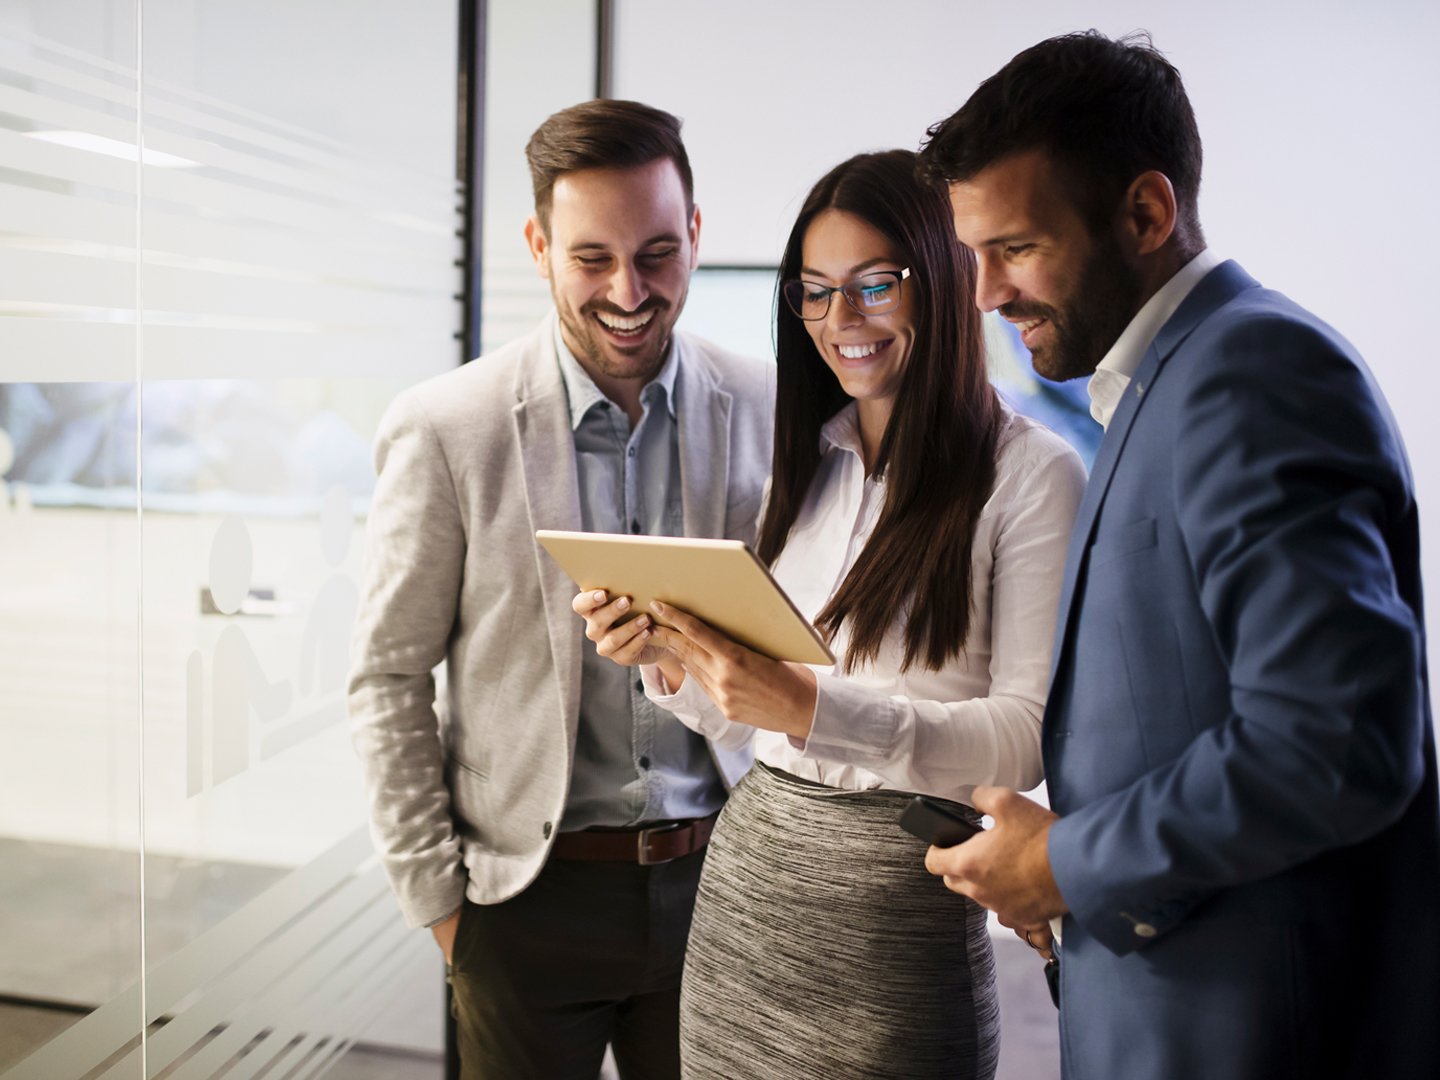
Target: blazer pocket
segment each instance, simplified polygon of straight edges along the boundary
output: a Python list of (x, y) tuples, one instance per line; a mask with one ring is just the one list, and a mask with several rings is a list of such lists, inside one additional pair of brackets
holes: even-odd
[(1152, 517), (1131, 522), (1097, 536), (1092, 546), (1091, 559), (1092, 566), (1100, 565), (1157, 546), (1156, 520)]
[(451, 753), (447, 762), (447, 786), (450, 791), (453, 810), (457, 816), (472, 823), (483, 820), (487, 799), (489, 779), (486, 773), (460, 760)]

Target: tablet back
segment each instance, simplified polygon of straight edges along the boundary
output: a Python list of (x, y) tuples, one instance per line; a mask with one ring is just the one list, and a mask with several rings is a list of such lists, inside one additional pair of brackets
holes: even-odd
[(832, 666), (836, 660), (820, 635), (801, 615), (765, 567), (741, 540), (677, 538), (540, 530), (535, 536), (582, 590), (603, 589), (613, 596), (629, 595), (635, 601), (628, 617), (650, 612), (653, 599), (681, 608), (743, 645), (776, 659)]

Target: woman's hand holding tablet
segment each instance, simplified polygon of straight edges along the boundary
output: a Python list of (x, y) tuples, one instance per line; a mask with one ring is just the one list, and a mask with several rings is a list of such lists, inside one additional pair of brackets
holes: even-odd
[(633, 602), (627, 595), (611, 599), (605, 590), (581, 591), (572, 602), (572, 609), (586, 620), (586, 638), (596, 643), (598, 654), (623, 666), (658, 664), (669, 656), (666, 649), (652, 640), (653, 619), (644, 614), (625, 622)]
[[(657, 601), (651, 605), (657, 615), (674, 625), (675, 630), (657, 624), (648, 631), (654, 641), (665, 647), (679, 662), (685, 673), (693, 677), (729, 720), (780, 733), (801, 740), (808, 738), (816, 706), (817, 682), (814, 672), (804, 665), (774, 660), (739, 644), (685, 612)], [(661, 663), (672, 690), (679, 685)]]

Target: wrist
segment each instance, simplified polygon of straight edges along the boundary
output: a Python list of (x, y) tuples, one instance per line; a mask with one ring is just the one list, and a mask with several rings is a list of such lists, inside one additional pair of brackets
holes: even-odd
[(656, 666), (661, 676), (667, 694), (672, 695), (678, 692), (687, 677), (684, 667), (672, 657), (667, 657), (657, 662)]

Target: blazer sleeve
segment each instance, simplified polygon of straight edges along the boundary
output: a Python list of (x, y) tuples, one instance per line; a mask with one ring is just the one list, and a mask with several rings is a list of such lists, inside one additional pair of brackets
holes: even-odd
[(412, 395), (399, 398), (382, 423), (375, 448), (378, 480), (367, 525), (367, 556), (361, 606), (354, 633), (348, 703), (353, 743), (363, 766), (375, 844), (407, 922), (413, 927), (429, 926), (453, 913), (463, 902), (467, 877), (452, 816), (435, 697), (434, 668), (444, 660), (458, 605), (467, 544), (453, 480), (441, 445), (420, 403)]
[(1404, 453), (1388, 413), (1363, 368), (1320, 328), (1276, 316), (1253, 316), (1219, 333), (1217, 350), (1189, 359), (1176, 439), (1173, 500), (1199, 602), (1230, 675), (1230, 714), (1198, 735), (1177, 759), (1054, 823), (1048, 846), (1054, 876), (1073, 915), (1087, 931), (1116, 953), (1126, 953), (1176, 926), (1196, 904), (1218, 891), (1278, 874), (1331, 849), (1360, 842), (1398, 820), (1423, 779), (1422, 641), (1418, 617), (1399, 592), (1389, 539), (1414, 513)]

